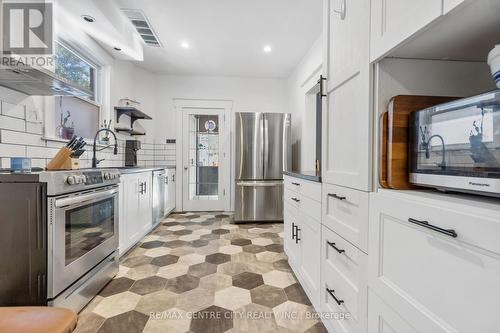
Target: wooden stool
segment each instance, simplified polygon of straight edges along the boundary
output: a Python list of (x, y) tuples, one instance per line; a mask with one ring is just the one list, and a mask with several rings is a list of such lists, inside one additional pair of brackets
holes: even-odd
[(77, 321), (77, 315), (72, 311), (64, 308), (46, 307), (0, 307), (0, 333), (70, 333), (75, 329)]

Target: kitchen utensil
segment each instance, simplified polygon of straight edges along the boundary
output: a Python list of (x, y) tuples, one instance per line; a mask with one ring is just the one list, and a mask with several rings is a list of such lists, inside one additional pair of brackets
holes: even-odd
[(85, 153), (85, 150), (81, 149), (77, 149), (79, 150), (75, 150), (72, 154), (71, 157), (74, 158), (78, 158)]
[[(387, 160), (386, 164), (387, 176), (387, 187), (394, 189), (410, 189), (415, 187), (409, 183), (408, 161), (409, 123), (409, 116), (411, 112), (421, 110), (436, 105), (458, 99), (455, 97), (425, 96), (398, 95), (391, 99), (388, 106), (387, 127)], [(380, 161), (380, 165), (384, 165), (384, 161)], [(383, 159), (383, 155), (379, 158)]]
[(67, 143), (66, 147), (68, 147), (68, 148), (72, 146), (78, 139), (76, 136), (74, 137)]

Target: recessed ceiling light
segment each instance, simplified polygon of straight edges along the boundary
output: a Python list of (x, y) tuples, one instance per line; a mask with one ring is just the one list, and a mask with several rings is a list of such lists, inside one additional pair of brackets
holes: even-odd
[(118, 51), (122, 51), (123, 50), (119, 47), (114, 47), (114, 50)]
[(263, 47), (263, 51), (266, 53), (270, 53), (272, 51), (272, 47), (270, 45), (266, 45)]
[(187, 41), (182, 41), (181, 44), (180, 44), (182, 48), (187, 49), (191, 46), (190, 45)]
[(89, 15), (82, 15), (82, 17), (86, 22), (91, 23), (95, 22), (95, 18)]

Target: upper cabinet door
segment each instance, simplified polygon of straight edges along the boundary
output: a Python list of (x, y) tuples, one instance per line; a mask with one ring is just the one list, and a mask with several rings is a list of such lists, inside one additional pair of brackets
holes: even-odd
[(325, 72), (329, 74), (326, 86), (327, 90), (323, 115), (322, 174), (324, 183), (334, 184), (365, 191), (370, 190), (371, 159), (370, 139), (371, 127), (369, 42), (369, 25), (370, 13), (369, 0), (325, 0), (326, 21), (324, 33), (328, 41), (324, 51), (326, 68)]
[[(440, 16), (443, 12), (443, 0), (371, 0), (371, 48), (370, 59), (373, 61), (380, 58), (399, 44), (404, 41), (423, 28)], [(461, 0), (444, 0), (450, 2), (456, 2)]]
[(329, 0), (329, 23), (328, 42), (329, 46), (327, 64), (328, 62), (328, 88), (331, 89), (341, 84), (359, 73), (362, 67), (368, 61), (369, 37), (368, 31), (369, 13), (369, 1), (363, 0)]

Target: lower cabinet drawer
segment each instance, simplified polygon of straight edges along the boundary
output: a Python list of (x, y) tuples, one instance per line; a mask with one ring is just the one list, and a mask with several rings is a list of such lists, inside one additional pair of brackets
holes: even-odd
[(301, 212), (315, 219), (319, 223), (321, 220), (321, 201), (316, 201), (312, 199), (297, 192), (292, 191), (286, 188), (285, 189), (284, 200), (285, 204), (288, 204), (296, 208)]
[[(370, 239), (369, 286), (377, 294), (418, 332), (499, 332), (500, 318), (498, 314), (500, 307), (500, 256), (495, 252), (500, 238), (500, 216), (494, 216), (491, 211), (476, 207), (473, 215), (469, 215), (465, 210), (470, 208), (455, 207), (449, 204), (450, 200), (430, 202), (416, 199), (402, 199), (393, 195), (373, 194), (371, 200)], [(492, 239), (491, 232), (496, 236), (497, 244), (488, 241)], [(414, 219), (426, 222), (414, 223)], [(478, 230), (481, 230), (488, 235), (482, 235)]]
[(285, 188), (289, 188), (291, 190), (301, 194), (312, 199), (316, 201), (321, 201), (321, 183), (314, 182), (301, 179), (293, 177), (285, 176), (284, 180)]
[(321, 290), (321, 308), (324, 314), (331, 319), (323, 320), (327, 326), (334, 332), (347, 332), (351, 333), (366, 332), (367, 300), (367, 282), (366, 278), (367, 264), (367, 255), (324, 226), (322, 227)]
[(390, 307), (377, 296), (373, 291), (369, 290), (368, 297), (368, 333), (419, 333), (403, 319)]
[(367, 254), (368, 232), (369, 198), (368, 193), (340, 186), (331, 185), (327, 184), (323, 184), (323, 198), (322, 202), (323, 218), (322, 223), (356, 246)]

